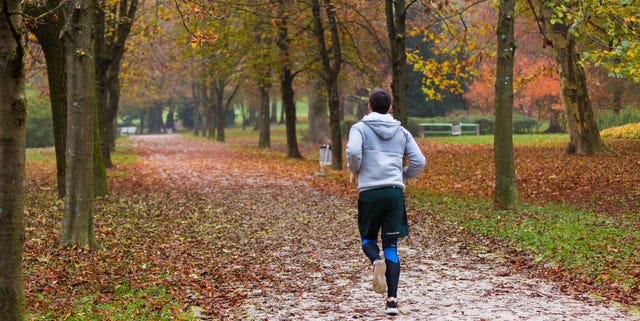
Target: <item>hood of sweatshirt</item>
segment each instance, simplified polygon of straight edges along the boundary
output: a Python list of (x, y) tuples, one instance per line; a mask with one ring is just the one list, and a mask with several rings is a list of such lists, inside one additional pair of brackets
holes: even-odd
[(381, 139), (387, 140), (393, 137), (400, 128), (401, 122), (393, 118), (393, 116), (389, 114), (382, 114), (375, 112), (371, 112), (363, 117), (362, 121), (378, 135)]

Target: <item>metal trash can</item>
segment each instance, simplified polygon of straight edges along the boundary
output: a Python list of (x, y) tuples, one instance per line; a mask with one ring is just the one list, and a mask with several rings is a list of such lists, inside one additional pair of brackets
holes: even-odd
[(323, 145), (321, 145), (319, 151), (319, 158), (320, 172), (324, 174), (324, 167), (328, 165), (331, 165), (332, 161), (332, 157), (331, 146), (327, 144)]

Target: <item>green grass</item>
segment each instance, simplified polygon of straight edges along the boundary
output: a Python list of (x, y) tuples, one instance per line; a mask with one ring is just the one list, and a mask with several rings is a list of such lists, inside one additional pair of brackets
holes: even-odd
[(618, 216), (614, 217), (571, 209), (558, 205), (537, 206), (521, 204), (513, 211), (493, 211), (489, 200), (470, 200), (449, 197), (445, 195), (434, 195), (426, 191), (412, 191), (417, 207), (427, 212), (436, 214), (452, 223), (460, 225), (473, 232), (488, 237), (507, 242), (509, 246), (531, 253), (535, 261), (542, 264), (561, 267), (597, 284), (609, 282), (626, 290), (637, 282), (634, 271), (640, 262), (640, 258), (636, 254), (640, 252), (640, 232), (636, 228), (640, 222), (640, 218), (635, 215)]
[(137, 155), (133, 151), (133, 147), (127, 146), (117, 146), (115, 150), (111, 154), (111, 158), (113, 163), (117, 165), (126, 165), (135, 164), (137, 161)]
[[(45, 148), (26, 148), (26, 162), (47, 163), (55, 163), (56, 159), (55, 153), (55, 149), (52, 147)], [(124, 146), (117, 146), (115, 151), (112, 151), (111, 157), (113, 162), (117, 165), (135, 164), (137, 161), (137, 156), (133, 152), (133, 148)], [(123, 138), (118, 138), (118, 142), (124, 141), (129, 138), (127, 137)]]
[(55, 151), (53, 147), (47, 148), (26, 148), (26, 162), (40, 162), (44, 163), (51, 162), (55, 162)]
[[(517, 135), (513, 135), (513, 139), (514, 145), (535, 146), (561, 146), (567, 144), (569, 138), (567, 134), (519, 134)], [(460, 136), (450, 136), (430, 137), (422, 138), (422, 139), (433, 142), (443, 144), (493, 144), (494, 139), (493, 135), (464, 135)]]
[[(88, 294), (74, 301), (74, 307), (72, 311), (68, 311), (66, 315), (60, 316), (58, 312), (45, 310), (36, 314), (28, 315), (28, 320), (66, 320), (70, 321), (91, 320), (144, 320), (196, 320), (192, 312), (181, 312), (181, 303), (175, 301), (173, 297), (163, 289), (155, 286), (142, 289), (134, 289), (126, 285), (120, 285), (115, 288), (112, 294), (106, 295), (102, 293), (96, 293)], [(36, 298), (34, 303), (46, 306), (50, 303), (41, 296)]]

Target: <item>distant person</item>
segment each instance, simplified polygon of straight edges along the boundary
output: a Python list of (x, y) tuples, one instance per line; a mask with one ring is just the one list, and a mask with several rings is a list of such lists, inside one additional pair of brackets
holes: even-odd
[[(373, 265), (373, 290), (378, 293), (388, 292), (384, 312), (390, 315), (399, 315), (397, 294), (400, 272), (400, 263), (397, 251), (398, 239), (408, 235), (408, 225), (405, 207), (404, 192), (406, 179), (417, 177), (425, 167), (425, 158), (413, 137), (392, 115), (391, 97), (385, 90), (375, 89), (370, 94), (368, 108), (369, 113), (351, 127), (346, 148), (347, 165), (352, 174), (358, 175), (357, 183), (359, 192), (358, 207), (358, 225), (363, 251)], [(378, 245), (378, 234), (380, 230), (384, 259), (380, 258), (380, 251)], [(403, 159), (406, 154), (409, 162), (408, 166), (403, 167)]]

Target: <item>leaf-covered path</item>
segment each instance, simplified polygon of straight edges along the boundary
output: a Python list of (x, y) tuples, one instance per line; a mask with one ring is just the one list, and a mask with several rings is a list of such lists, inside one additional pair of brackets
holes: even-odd
[[(167, 264), (186, 264), (189, 272), (176, 273), (173, 282), (189, 293), (178, 293), (195, 312), (202, 308), (202, 317), (247, 320), (487, 320), (628, 320), (624, 313), (612, 307), (560, 291), (552, 284), (511, 273), (502, 259), (488, 252), (468, 249), (463, 241), (452, 235), (439, 233), (438, 222), (426, 220), (412, 226), (410, 237), (400, 242), (399, 253), (403, 267), (399, 291), (401, 315), (394, 318), (382, 314), (383, 297), (371, 291), (369, 265), (361, 252), (356, 227), (356, 208), (354, 198), (327, 194), (310, 183), (314, 173), (288, 172), (271, 166), (258, 155), (230, 149), (223, 144), (203, 142), (174, 135), (132, 136), (132, 143), (140, 157), (129, 183), (148, 194), (169, 185), (175, 203), (174, 214), (184, 218), (185, 227), (174, 226), (175, 235), (164, 239), (163, 251)], [(193, 199), (195, 194), (203, 204), (201, 213), (185, 213), (180, 207), (180, 199)], [(182, 243), (183, 252), (175, 253), (171, 242)], [(416, 212), (411, 215), (426, 215)]]

